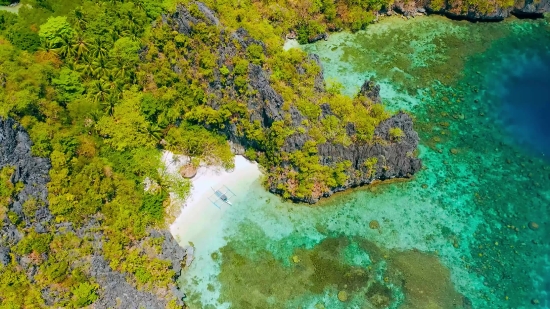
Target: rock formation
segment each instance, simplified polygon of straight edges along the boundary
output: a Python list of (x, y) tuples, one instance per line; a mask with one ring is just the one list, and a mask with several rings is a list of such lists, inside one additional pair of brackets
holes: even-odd
[[(381, 123), (375, 131), (376, 142), (365, 144), (355, 143), (347, 147), (338, 144), (326, 143), (317, 146), (321, 164), (331, 166), (346, 160), (352, 162), (352, 167), (348, 172), (349, 179), (346, 185), (325, 193), (324, 197), (330, 195), (334, 192), (369, 183), (376, 179), (387, 179), (397, 177), (408, 177), (420, 169), (421, 161), (412, 155), (418, 144), (418, 136), (413, 127), (412, 119), (406, 113), (399, 113)], [(287, 110), (283, 110), (284, 98), (270, 85), (268, 72), (258, 64), (250, 63), (248, 69), (248, 90), (244, 98), (247, 103), (250, 122), (259, 122), (264, 129), (269, 129), (275, 121), (288, 120), (295, 127), (299, 127), (305, 118), (292, 104)], [(218, 28), (221, 35), (227, 30), (219, 25), (213, 12), (198, 2), (196, 2), (204, 16), (200, 18), (191, 16), (181, 4), (175, 14), (163, 17), (164, 22), (171, 26), (174, 30), (186, 35), (191, 35), (194, 23), (203, 22)], [(218, 67), (231, 63), (225, 60), (231, 59), (253, 44), (263, 47), (265, 53), (265, 44), (250, 37), (246, 30), (241, 28), (227, 36), (219, 35), (221, 41), (218, 47)], [(235, 84), (230, 75), (225, 79), (223, 88), (219, 74), (214, 73), (214, 80), (210, 82), (210, 92), (220, 98), (224, 96), (232, 98), (243, 97), (236, 89)], [(234, 148), (244, 149), (252, 147), (257, 149), (257, 145), (246, 137), (238, 134), (235, 124), (228, 123), (226, 133)], [(311, 137), (306, 133), (295, 133), (288, 137), (281, 151), (289, 153), (301, 149)], [(360, 94), (376, 104), (381, 102), (379, 86), (373, 81), (366, 81), (361, 89)], [(319, 93), (325, 91), (322, 71), (315, 77), (314, 90)], [(392, 141), (389, 135), (390, 128), (400, 128), (404, 135), (399, 141)], [(332, 114), (329, 104), (321, 104), (322, 118)], [(372, 158), (378, 162), (368, 170), (365, 166), (365, 160)], [(355, 133), (354, 124), (348, 123), (347, 132), (351, 139)], [(306, 61), (312, 61), (320, 66), (319, 56), (311, 54)], [(313, 203), (317, 201), (318, 197), (293, 200)], [(215, 99), (208, 103), (213, 109), (219, 109)], [(273, 193), (280, 193), (275, 182), (270, 189)], [(304, 74), (305, 70), (299, 64), (297, 70), (299, 74)], [(234, 71), (232, 65), (227, 65), (228, 71)], [(277, 181), (285, 182), (284, 178)]]
[(464, 2), (451, 0), (439, 1), (426, 0), (410, 1), (397, 0), (393, 4), (392, 9), (406, 16), (414, 16), (418, 14), (425, 14), (425, 13), (446, 15), (451, 18), (460, 19), (465, 19), (475, 21), (496, 21), (505, 19), (511, 15), (515, 15), (521, 17), (542, 17), (542, 14), (550, 11), (550, 0), (536, 0), (516, 1), (514, 6), (504, 7), (495, 2), (490, 3), (486, 5), (468, 5)]
[[(18, 229), (7, 216), (0, 224), (0, 263), (6, 265), (11, 262), (10, 252), (15, 256), (15, 261), (25, 272), (32, 283), (39, 267), (32, 262), (28, 256), (15, 254), (10, 248), (14, 246), (25, 237), (24, 231), (34, 230), (38, 233), (66, 233), (73, 232), (80, 238), (92, 237), (94, 244), (94, 251), (89, 258), (89, 275), (93, 277), (100, 287), (98, 300), (94, 304), (95, 308), (115, 308), (119, 301), (119, 308), (166, 308), (166, 301), (158, 296), (148, 292), (138, 290), (126, 281), (126, 275), (113, 270), (101, 254), (101, 249), (103, 245), (103, 237), (98, 220), (92, 218), (83, 226), (75, 230), (70, 222), (55, 223), (48, 207), (48, 198), (47, 184), (49, 180), (49, 171), (51, 167), (49, 159), (33, 156), (31, 152), (32, 143), (27, 133), (17, 122), (10, 118), (4, 119), (0, 118), (0, 168), (11, 167), (15, 170), (10, 180), (13, 184), (21, 182), (24, 186), (7, 205), (7, 210), (18, 215), (18, 225), (24, 224), (24, 229)], [(181, 262), (186, 256), (185, 250), (179, 246), (169, 231), (150, 230), (150, 237), (164, 237), (160, 258), (171, 261), (173, 270), (179, 275), (181, 268)], [(36, 200), (40, 206), (34, 214), (24, 213), (22, 204), (32, 199)], [(50, 293), (48, 288), (41, 292), (47, 305), (52, 305), (56, 299), (56, 292)], [(173, 295), (184, 296), (180, 291), (173, 291)], [(44, 254), (43, 259), (47, 261), (47, 254)]]

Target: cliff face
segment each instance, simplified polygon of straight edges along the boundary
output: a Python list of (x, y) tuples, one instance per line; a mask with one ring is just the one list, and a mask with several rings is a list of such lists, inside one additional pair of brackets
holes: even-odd
[[(31, 154), (31, 142), (28, 135), (16, 122), (11, 119), (4, 120), (0, 117), (0, 170), (6, 167), (10, 167), (15, 170), (10, 179), (12, 184), (20, 183), (24, 185), (22, 189), (11, 198), (7, 205), (0, 205), (3, 207), (8, 206), (6, 210), (11, 212), (17, 216), (27, 228), (33, 228), (39, 233), (48, 233), (52, 217), (47, 205), (47, 190), (46, 186), (49, 179), (48, 173), (51, 166), (48, 159), (43, 158), (33, 157)], [(16, 244), (25, 236), (10, 219), (6, 216), (0, 224), (0, 229), (2, 237), (0, 237), (0, 263), (5, 265), (11, 261), (10, 252), (10, 246)], [(23, 204), (34, 198), (39, 206), (34, 213), (23, 213)], [(31, 269), (30, 273), (36, 271)], [(35, 220), (30, 220), (32, 216)]]
[[(421, 161), (412, 155), (418, 144), (418, 134), (414, 131), (412, 119), (407, 114), (399, 113), (381, 122), (375, 129), (373, 143), (355, 142), (347, 146), (329, 142), (325, 142), (317, 145), (317, 154), (320, 164), (331, 167), (343, 162), (352, 162), (346, 170), (347, 180), (345, 184), (340, 186), (321, 190), (311, 196), (301, 198), (290, 196), (292, 200), (314, 203), (320, 198), (348, 188), (370, 183), (377, 179), (388, 179), (396, 177), (409, 177), (421, 168)], [(286, 138), (279, 152), (288, 154), (302, 149), (307, 142), (314, 140), (307, 131), (298, 129), (306, 118), (294, 105), (285, 104), (283, 96), (276, 91), (270, 83), (270, 73), (265, 67), (251, 62), (248, 67), (246, 92), (239, 92), (232, 74), (226, 74), (227, 78), (222, 83), (219, 72), (215, 72), (208, 91), (216, 96), (206, 104), (215, 109), (220, 109), (219, 103), (223, 97), (228, 97), (246, 102), (250, 123), (259, 122), (264, 131), (269, 132), (273, 122), (284, 121), (296, 131)], [(240, 29), (226, 36), (226, 30), (218, 23), (214, 13), (205, 6), (197, 2), (197, 6), (202, 13), (203, 18), (192, 16), (184, 6), (179, 6), (176, 13), (163, 17), (163, 21), (176, 31), (187, 36), (193, 36), (193, 25), (200, 22), (216, 27), (220, 33), (220, 42), (217, 48), (218, 67), (226, 66), (231, 73), (235, 69), (230, 59), (246, 51), (248, 46), (254, 44), (263, 47), (265, 56), (265, 44), (250, 37), (244, 29)], [(228, 123), (225, 133), (233, 144), (233, 149), (238, 149), (240, 153), (251, 147), (257, 150), (263, 150), (257, 142), (238, 132), (236, 123)], [(361, 90), (360, 95), (367, 98), (368, 104), (380, 104), (379, 86), (372, 81), (366, 81)], [(270, 178), (269, 188), (272, 193), (284, 194), (279, 185), (291, 183), (284, 173), (276, 179)], [(314, 93), (325, 93), (322, 68), (314, 79), (312, 87)], [(305, 74), (305, 66), (313, 64), (321, 66), (318, 56), (310, 55), (297, 69), (298, 74)], [(329, 104), (324, 103), (319, 105), (321, 112), (320, 119), (313, 119), (319, 121), (333, 115)], [(282, 155), (280, 167), (291, 173), (298, 170)], [(351, 141), (355, 140), (355, 125), (349, 121), (345, 131)], [(390, 136), (390, 129), (399, 129), (403, 136), (395, 138)], [(368, 166), (364, 163), (370, 159)]]
[[(39, 234), (57, 235), (67, 233), (75, 233), (80, 239), (91, 238), (93, 242), (93, 252), (88, 258), (87, 274), (95, 280), (100, 286), (99, 297), (95, 304), (95, 308), (109, 308), (119, 306), (123, 308), (165, 308), (167, 302), (157, 295), (150, 292), (138, 290), (128, 282), (125, 275), (112, 269), (107, 260), (102, 256), (103, 236), (99, 220), (91, 219), (83, 227), (75, 228), (71, 222), (56, 222), (48, 207), (48, 193), (47, 186), (51, 165), (49, 159), (32, 156), (31, 150), (32, 142), (23, 128), (12, 119), (0, 119), (0, 170), (6, 167), (12, 168), (14, 171), (9, 181), (13, 184), (21, 183), (24, 187), (10, 199), (7, 204), (0, 204), (0, 212), (5, 211), (13, 215), (4, 217), (0, 224), (0, 262), (5, 266), (12, 262), (16, 263), (17, 267), (23, 269), (30, 281), (34, 283), (34, 278), (40, 267), (36, 262), (36, 257), (32, 258), (28, 255), (20, 255), (12, 251), (13, 247), (23, 240), (28, 232), (34, 231)], [(185, 251), (177, 243), (169, 231), (150, 230), (150, 237), (164, 237), (160, 258), (170, 261), (174, 270), (179, 274), (181, 267), (181, 262), (185, 257)], [(47, 305), (51, 306), (58, 301), (56, 289), (48, 287), (42, 291), (42, 295)], [(38, 206), (33, 214), (28, 212), (23, 205), (32, 200), (36, 200)], [(40, 259), (48, 262), (48, 253), (43, 253)], [(181, 292), (173, 290), (174, 294), (182, 296)], [(75, 266), (86, 261), (75, 261)]]
[(450, 18), (485, 21), (497, 21), (505, 19), (511, 15), (515, 15), (519, 17), (542, 17), (542, 14), (550, 11), (550, 0), (531, 0), (515, 1), (514, 5), (510, 6), (502, 1), (495, 0), (482, 2), (478, 4), (469, 4), (463, 1), (457, 0), (424, 0), (408, 1), (396, 0), (392, 6), (393, 10), (406, 16), (414, 16), (418, 14), (430, 13), (446, 15)]

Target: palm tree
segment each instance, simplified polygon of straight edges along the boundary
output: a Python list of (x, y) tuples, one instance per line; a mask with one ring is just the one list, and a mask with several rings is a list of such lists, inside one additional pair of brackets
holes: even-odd
[(93, 62), (91, 58), (85, 55), (80, 63), (78, 67), (77, 65), (77, 70), (87, 76), (93, 76), (94, 74), (94, 66)]
[(71, 22), (77, 26), (80, 30), (85, 30), (87, 25), (88, 21), (83, 11), (82, 12), (82, 7), (79, 7), (72, 11), (71, 14), (70, 18)]
[(109, 93), (108, 86), (106, 83), (99, 80), (97, 80), (92, 83), (92, 88), (91, 86), (90, 92), (93, 96), (94, 101), (105, 102), (109, 97)]
[(112, 42), (114, 42), (118, 40), (120, 38), (128, 35), (130, 33), (126, 30), (121, 28), (121, 27), (116, 26), (108, 31)]
[(46, 40), (45, 42), (44, 40), (43, 47), (42, 45), (41, 49), (47, 52), (53, 51), (54, 53), (56, 49), (55, 43), (50, 40)]
[(146, 133), (147, 134), (153, 138), (158, 142), (162, 139), (162, 130), (158, 125), (147, 122), (147, 124), (145, 128), (141, 129), (142, 133)]
[(139, 40), (139, 39), (141, 35), (141, 30), (140, 28), (136, 23), (132, 24), (128, 27), (128, 36), (134, 40)]
[(96, 38), (92, 44), (91, 47), (91, 53), (93, 57), (99, 58), (103, 58), (107, 57), (110, 47), (105, 41), (98, 38)]
[(59, 55), (64, 58), (68, 58), (74, 56), (75, 54), (75, 50), (73, 49), (74, 39), (72, 36), (67, 35), (63, 35), (57, 43), (59, 44), (55, 44), (60, 46), (53, 50)]
[(72, 47), (77, 58), (78, 59), (84, 55), (89, 51), (89, 47), (90, 45), (84, 36), (80, 34), (78, 34), (75, 38)]
[(112, 67), (112, 63), (109, 58), (100, 57), (93, 61), (93, 70), (95, 77), (102, 78), (104, 79), (108, 77), (110, 73)]

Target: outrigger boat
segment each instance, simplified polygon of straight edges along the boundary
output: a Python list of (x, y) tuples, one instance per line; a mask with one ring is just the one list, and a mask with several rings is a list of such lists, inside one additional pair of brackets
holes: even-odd
[(211, 188), (214, 192), (214, 194), (209, 197), (209, 199), (213, 205), (221, 209), (221, 203), (223, 203), (227, 204), (231, 206), (233, 205), (229, 198), (229, 196), (234, 197), (236, 196), (230, 189), (225, 186), (223, 186), (218, 189)]

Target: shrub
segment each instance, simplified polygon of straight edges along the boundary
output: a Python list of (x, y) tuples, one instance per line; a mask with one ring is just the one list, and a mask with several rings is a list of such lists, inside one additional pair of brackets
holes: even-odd
[(389, 131), (390, 139), (394, 141), (398, 141), (404, 136), (404, 132), (399, 128), (395, 127), (396, 128), (391, 128)]

